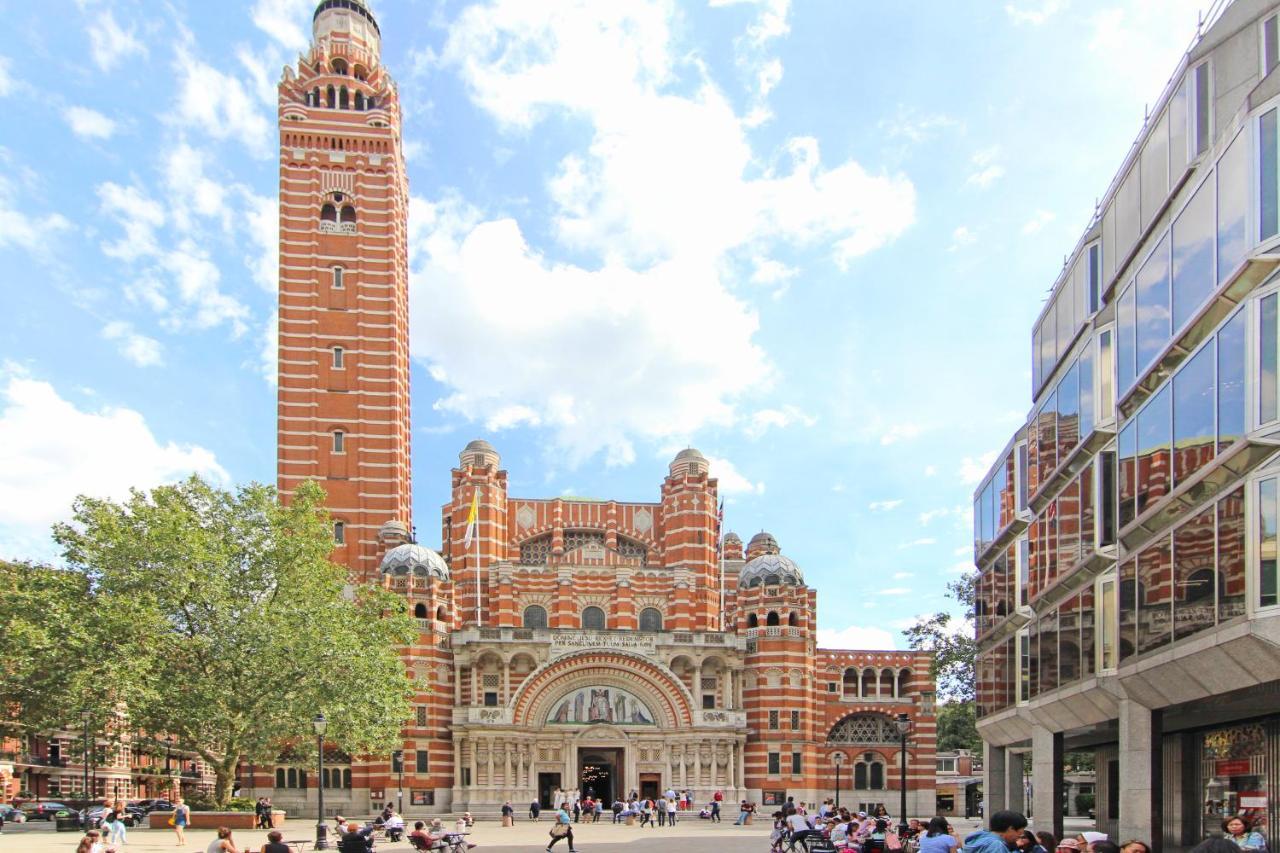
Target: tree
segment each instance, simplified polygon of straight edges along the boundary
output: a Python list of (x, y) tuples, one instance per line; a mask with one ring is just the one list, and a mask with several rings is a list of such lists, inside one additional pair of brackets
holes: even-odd
[(108, 660), (112, 677), (95, 679), (104, 700), (127, 710), (129, 726), (146, 733), (176, 736), (178, 749), (193, 751), (212, 767), (216, 777), (214, 800), (221, 806), (228, 801), (237, 764), (243, 760), (272, 762), (285, 747), (301, 757), (315, 754), (311, 718), (322, 711), (329, 722), (327, 739), (352, 754), (390, 751), (399, 744), (401, 727), (410, 715), (413, 687), (396, 650), (416, 636), (403, 599), (373, 585), (351, 585), (345, 569), (329, 560), (333, 539), (321, 487), (304, 483), (284, 507), (271, 487), (251, 483), (230, 493), (194, 479), (153, 490), (149, 495), (136, 491), (123, 503), (80, 497), (75, 503), (72, 523), (55, 525), (54, 536), (80, 586), (67, 592), (82, 612), (96, 612), (86, 628), (100, 644), (97, 658)]
[(974, 618), (976, 571), (946, 585), (949, 596), (963, 607), (963, 621), (953, 623), (953, 614), (946, 611), (937, 612), (932, 616), (918, 620), (915, 625), (904, 630), (910, 648), (934, 652), (932, 670), (937, 686), (939, 698), (945, 701), (972, 702), (975, 698), (976, 643), (973, 626)]
[(974, 702), (948, 702), (937, 705), (937, 750), (941, 752), (966, 749), (976, 754), (981, 754), (982, 742), (976, 728), (976, 718)]

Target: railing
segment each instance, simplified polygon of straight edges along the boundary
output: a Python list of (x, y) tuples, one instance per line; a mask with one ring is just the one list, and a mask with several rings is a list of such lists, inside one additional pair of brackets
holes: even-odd
[(746, 635), (749, 639), (763, 636), (768, 637), (780, 637), (784, 636), (801, 638), (805, 636), (804, 629), (798, 627), (784, 626), (766, 626), (748, 629), (747, 628)]
[[(678, 644), (744, 648), (742, 639), (734, 634), (707, 632), (646, 632), (631, 630), (559, 629), (542, 628), (486, 627), (477, 628), (472, 627), (455, 632), (451, 635), (455, 645), (489, 641), (550, 643), (558, 637), (562, 639), (571, 634), (576, 637), (600, 640), (601, 647), (609, 647), (609, 638), (624, 638), (651, 642), (655, 646)], [(804, 636), (801, 628), (774, 629), (786, 631), (788, 636)]]
[(34, 766), (55, 767), (63, 767), (67, 766), (67, 759), (59, 757), (52, 757), (27, 753), (19, 756), (16, 763)]

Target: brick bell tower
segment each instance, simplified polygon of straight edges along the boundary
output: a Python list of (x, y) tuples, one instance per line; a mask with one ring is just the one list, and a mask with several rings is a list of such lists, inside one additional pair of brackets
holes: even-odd
[(384, 522), (396, 521), (412, 531), (410, 449), (407, 228), (408, 188), (400, 135), (401, 115), (396, 86), (380, 63), (380, 30), (364, 0), (321, 0), (314, 13), (312, 46), (295, 67), (286, 67), (277, 91), (280, 132), (280, 207), (278, 450), (278, 485), (284, 501), (303, 480), (314, 477), (325, 488), (335, 527), (335, 560), (349, 567), (359, 580), (376, 580), (383, 548), (377, 536)]

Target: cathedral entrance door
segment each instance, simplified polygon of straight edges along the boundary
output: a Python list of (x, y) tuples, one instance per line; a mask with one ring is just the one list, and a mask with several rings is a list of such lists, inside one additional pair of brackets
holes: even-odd
[(554, 805), (553, 793), (561, 787), (561, 773), (538, 773), (538, 791), (539, 801), (543, 809), (551, 809)]
[(661, 774), (657, 773), (641, 773), (639, 777), (639, 793), (641, 798), (655, 800), (660, 796), (661, 790)]
[(590, 796), (602, 802), (607, 813), (615, 799), (626, 794), (622, 789), (624, 783), (623, 762), (624, 749), (618, 748), (607, 748), (591, 747), (579, 749), (579, 790), (583, 796)]

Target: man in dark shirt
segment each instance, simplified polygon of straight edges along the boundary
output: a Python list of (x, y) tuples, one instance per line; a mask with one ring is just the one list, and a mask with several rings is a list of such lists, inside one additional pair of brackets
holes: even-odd
[(276, 829), (268, 833), (267, 842), (262, 849), (262, 853), (292, 853), (289, 847), (282, 842), (282, 833)]

